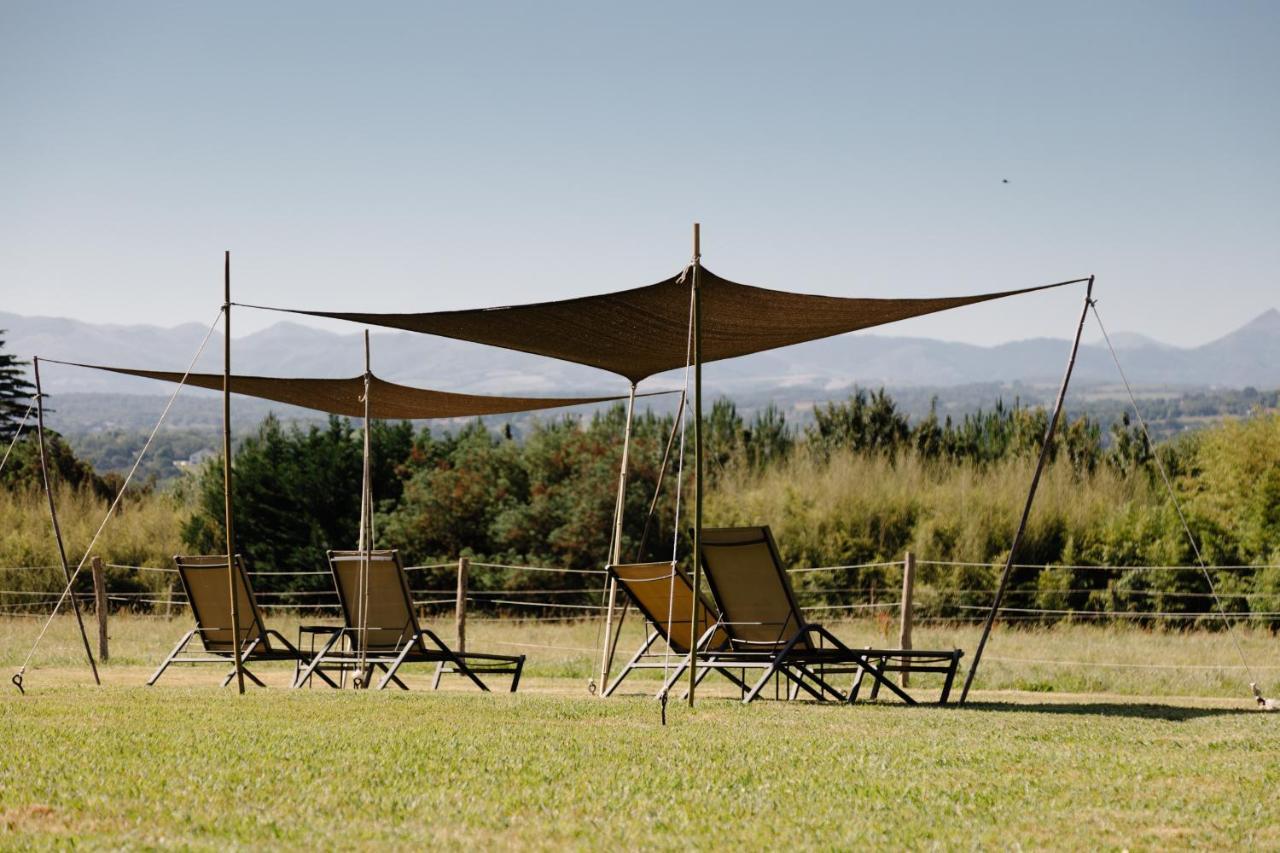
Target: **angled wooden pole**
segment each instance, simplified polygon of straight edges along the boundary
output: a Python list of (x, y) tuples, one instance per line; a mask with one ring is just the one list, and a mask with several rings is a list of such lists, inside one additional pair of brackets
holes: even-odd
[(61, 565), (67, 585), (67, 595), (70, 599), (83, 644), (84, 650), (96, 684), (101, 685), (100, 678), (85, 627), (79, 601), (72, 586), (73, 576), (68, 563), (51, 487), (45, 444), (43, 398), (38, 357), (33, 357), (32, 361), (37, 403), (37, 430), (39, 459), (42, 478)]
[[(701, 242), (701, 224), (694, 222), (694, 602), (690, 608), (690, 637), (696, 637), (698, 623), (698, 609), (701, 604), (701, 585), (703, 581), (703, 498), (704, 487), (703, 476), (703, 293), (698, 273), (703, 265), (703, 246)], [(694, 691), (698, 686), (698, 644), (692, 643), (689, 652), (689, 707), (694, 707)]]
[[(632, 381), (627, 405), (620, 473), (615, 508), (614, 528), (609, 555), (609, 565), (616, 565), (621, 561), (626, 492), (629, 472), (629, 446), (631, 442), (636, 391), (636, 384)], [(616, 601), (616, 579), (608, 577), (606, 596), (606, 617), (599, 678), (600, 690), (596, 693), (603, 698), (603, 686), (608, 684), (616, 645), (614, 637)], [(621, 618), (616, 629), (621, 632)]]
[(966, 701), (992, 628), (1008, 586), (1022, 542), (1040, 479), (1049, 456), (1055, 431), (1062, 409), (1076, 359), (1084, 325), (1092, 300), (1094, 277), (1090, 276), (1087, 281), (1084, 303), (1062, 381), (1048, 425), (1019, 524), (1012, 542), (991, 608), (984, 621), (982, 633), (971, 665), (968, 670), (959, 702), (963, 705)]
[(238, 602), (238, 575), (235, 564), (235, 544), (233, 518), (232, 485), (232, 461), (230, 383), (231, 367), (231, 326), (230, 255), (229, 250), (224, 253), (224, 300), (223, 309), (224, 331), (223, 410), (224, 501), (227, 567), (233, 640), (233, 657), (238, 693), (243, 694), (245, 690)]

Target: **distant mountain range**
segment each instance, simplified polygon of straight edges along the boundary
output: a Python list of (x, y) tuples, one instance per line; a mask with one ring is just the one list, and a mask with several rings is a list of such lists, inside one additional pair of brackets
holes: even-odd
[[(710, 365), (704, 370), (709, 391), (743, 400), (773, 399), (793, 403), (841, 397), (850, 387), (931, 388), (988, 383), (1040, 386), (1057, 384), (1065, 363), (1067, 341), (1039, 338), (986, 347), (918, 338), (856, 333)], [(404, 332), (379, 332), (372, 334), (373, 370), (385, 379), (430, 387), (476, 393), (569, 394), (625, 391), (625, 380), (593, 369), (519, 353)], [(1130, 382), (1167, 389), (1280, 387), (1280, 312), (1272, 308), (1237, 330), (1200, 347), (1180, 348), (1127, 332), (1112, 336)], [(192, 323), (174, 327), (102, 325), (67, 319), (0, 313), (7, 351), (14, 354), (121, 366), (184, 370), (207, 331)], [(234, 341), (233, 361), (235, 372), (289, 376), (350, 376), (362, 372), (363, 355), (360, 332), (336, 333), (284, 321)], [(49, 366), (44, 373), (48, 393), (166, 394), (165, 385), (103, 372)], [(1082, 345), (1074, 381), (1077, 387), (1114, 385), (1119, 379), (1109, 354), (1101, 344)], [(196, 369), (212, 373), (221, 370), (221, 342), (215, 335)], [(677, 387), (683, 378), (679, 372), (647, 381), (653, 387)]]

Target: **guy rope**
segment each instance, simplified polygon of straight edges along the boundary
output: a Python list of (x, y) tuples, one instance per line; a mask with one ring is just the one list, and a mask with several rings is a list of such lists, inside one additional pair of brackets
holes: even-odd
[[(1252, 695), (1261, 710), (1280, 711), (1280, 703), (1264, 697), (1236, 635), (1233, 622), (1222, 602), (1213, 579), (1203, 559), (1198, 541), (1192, 532), (1177, 496), (1166, 468), (1158, 453), (1152, 452), (1152, 458), (1193, 552), (1197, 565), (1206, 581), (1213, 600), (1221, 615), (1247, 678)], [(1124, 386), (1147, 445), (1154, 448), (1149, 430), (1128, 380), (1120, 363), (1118, 356), (1096, 307), (1096, 301), (1090, 305)]]
[[(220, 309), (218, 318), (214, 320), (177, 386), (167, 402), (157, 422), (140, 451), (113, 501), (87, 547), (74, 572), (69, 573), (65, 587), (20, 666), (10, 680), (21, 693), (25, 693), (23, 681), (28, 667), (40, 643), (46, 634), (63, 603), (70, 597), (75, 607), (75, 600), (72, 594), (74, 583), (92, 554), (94, 547), (108, 523), (113, 517), (129, 485), (183, 387), (187, 376), (191, 373), (217, 327), (222, 314)], [(97, 671), (86, 638), (84, 644), (97, 682)], [(52, 494), (46, 473), (45, 486), (52, 509)]]

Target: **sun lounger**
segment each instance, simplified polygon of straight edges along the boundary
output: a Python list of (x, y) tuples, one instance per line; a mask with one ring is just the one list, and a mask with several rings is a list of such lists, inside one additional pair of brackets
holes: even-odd
[(328, 551), (328, 557), (343, 612), (344, 630), (334, 635), (301, 673), (297, 682), (300, 686), (313, 673), (329, 667), (356, 671), (359, 684), (368, 687), (374, 668), (385, 673), (376, 686), (381, 690), (392, 682), (403, 689), (407, 687), (397, 674), (401, 666), (408, 663), (434, 663), (437, 667), (434, 686), (438, 686), (441, 675), (447, 670), (463, 675), (483, 691), (490, 690), (479, 675), (490, 674), (510, 675), (510, 691), (517, 689), (526, 656), (455, 652), (432, 631), (420, 627), (406, 574), (396, 550), (376, 550), (365, 554), (358, 551)]
[[(721, 613), (721, 625), (729, 640), (721, 659), (754, 659), (763, 673), (743, 698), (747, 703), (756, 697), (771, 678), (781, 674), (792, 681), (792, 692), (800, 688), (820, 699), (835, 697), (854, 702), (864, 677), (871, 676), (877, 689), (885, 688), (911, 705), (917, 701), (885, 675), (890, 671), (935, 672), (945, 675), (940, 704), (947, 701), (962, 652), (896, 649), (853, 649), (843, 643), (824, 627), (808, 621), (800, 608), (768, 526), (702, 530), (701, 559), (707, 580)], [(843, 673), (855, 674), (854, 685), (843, 696), (828, 683), (829, 676)]]
[(716, 652), (727, 648), (727, 635), (718, 627), (715, 608), (705, 602), (700, 609), (696, 629), (692, 628), (692, 586), (686, 574), (669, 562), (610, 565), (608, 571), (648, 623), (645, 641), (603, 692), (603, 696), (610, 696), (628, 675), (637, 670), (661, 669), (669, 676), (658, 692), (662, 696), (687, 669), (689, 649), (696, 643), (699, 649), (700, 681), (709, 671), (716, 670), (745, 690), (746, 686), (735, 674), (717, 665)]
[[(178, 643), (146, 683), (153, 686), (170, 665), (177, 663), (215, 663), (225, 665), (234, 659), (234, 651), (228, 576), (228, 561), (225, 555), (209, 556), (175, 556), (174, 560), (196, 624)], [(248, 668), (248, 664), (266, 661), (291, 661), (295, 663), (295, 673), (312, 659), (277, 632), (266, 628), (240, 555), (236, 555), (233, 568), (238, 574), (238, 614), (240, 625), (240, 644), (244, 675), (254, 683), (264, 685)], [(197, 636), (200, 640), (205, 654), (193, 656), (184, 654), (187, 646)], [(235, 675), (234, 668), (221, 682), (225, 687)]]

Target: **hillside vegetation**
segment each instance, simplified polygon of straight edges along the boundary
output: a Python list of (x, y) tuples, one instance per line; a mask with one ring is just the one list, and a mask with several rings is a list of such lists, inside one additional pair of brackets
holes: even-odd
[[(886, 394), (858, 394), (815, 411), (813, 422), (798, 431), (772, 406), (745, 421), (727, 399), (714, 404), (706, 421), (707, 523), (771, 525), (791, 565), (842, 565), (896, 561), (910, 548), (923, 560), (921, 606), (941, 616), (964, 616), (967, 607), (988, 601), (996, 574), (990, 564), (1004, 559), (1020, 513), (1047, 418), (1043, 409), (997, 407), (962, 419), (907, 419)], [(1211, 609), (1204, 578), (1193, 572), (1091, 569), (1191, 564), (1196, 558), (1152, 462), (1159, 452), (1209, 564), (1262, 567), (1280, 563), (1280, 415), (1260, 412), (1150, 448), (1133, 426), (1121, 421), (1107, 435), (1088, 417), (1067, 420), (1059, 430), (1019, 562), (1059, 567), (1020, 570), (1010, 604), (1056, 610), (1202, 612)], [(410, 564), (444, 563), (464, 554), (494, 562), (598, 568), (608, 551), (624, 413), (617, 407), (584, 421), (567, 418), (540, 421), (521, 439), (476, 422), (456, 432), (415, 431), (409, 424), (378, 423), (373, 432), (377, 543), (401, 549)], [(268, 418), (238, 451), (234, 484), (239, 546), (260, 573), (259, 590), (309, 592), (330, 587), (325, 576), (273, 576), (269, 573), (321, 568), (325, 549), (356, 544), (362, 443), (354, 424), (338, 419), (304, 428)], [(162, 565), (177, 551), (215, 552), (223, 548), (221, 463), (213, 459), (196, 473), (129, 499), (94, 550), (112, 563)], [(681, 443), (670, 417), (637, 417), (624, 515), (624, 557), (668, 560), (674, 540), (686, 555), (692, 465), (684, 465), (682, 516), (675, 521), (675, 458)], [(23, 442), (5, 476), (4, 516), (13, 519), (0, 539), (0, 566), (54, 564), (47, 514)], [(105, 509), (111, 484), (67, 460), (58, 470), (58, 499), (73, 563), (82, 552)], [(1217, 571), (1228, 609), (1258, 613), (1280, 612), (1280, 568)], [(825, 601), (851, 602), (899, 581), (896, 566), (851, 569), (800, 579)], [(476, 583), (511, 588), (561, 584), (556, 576), (492, 574)], [(416, 574), (425, 588), (448, 583), (450, 569)], [(675, 448), (651, 516), (649, 511), (669, 441)]]

